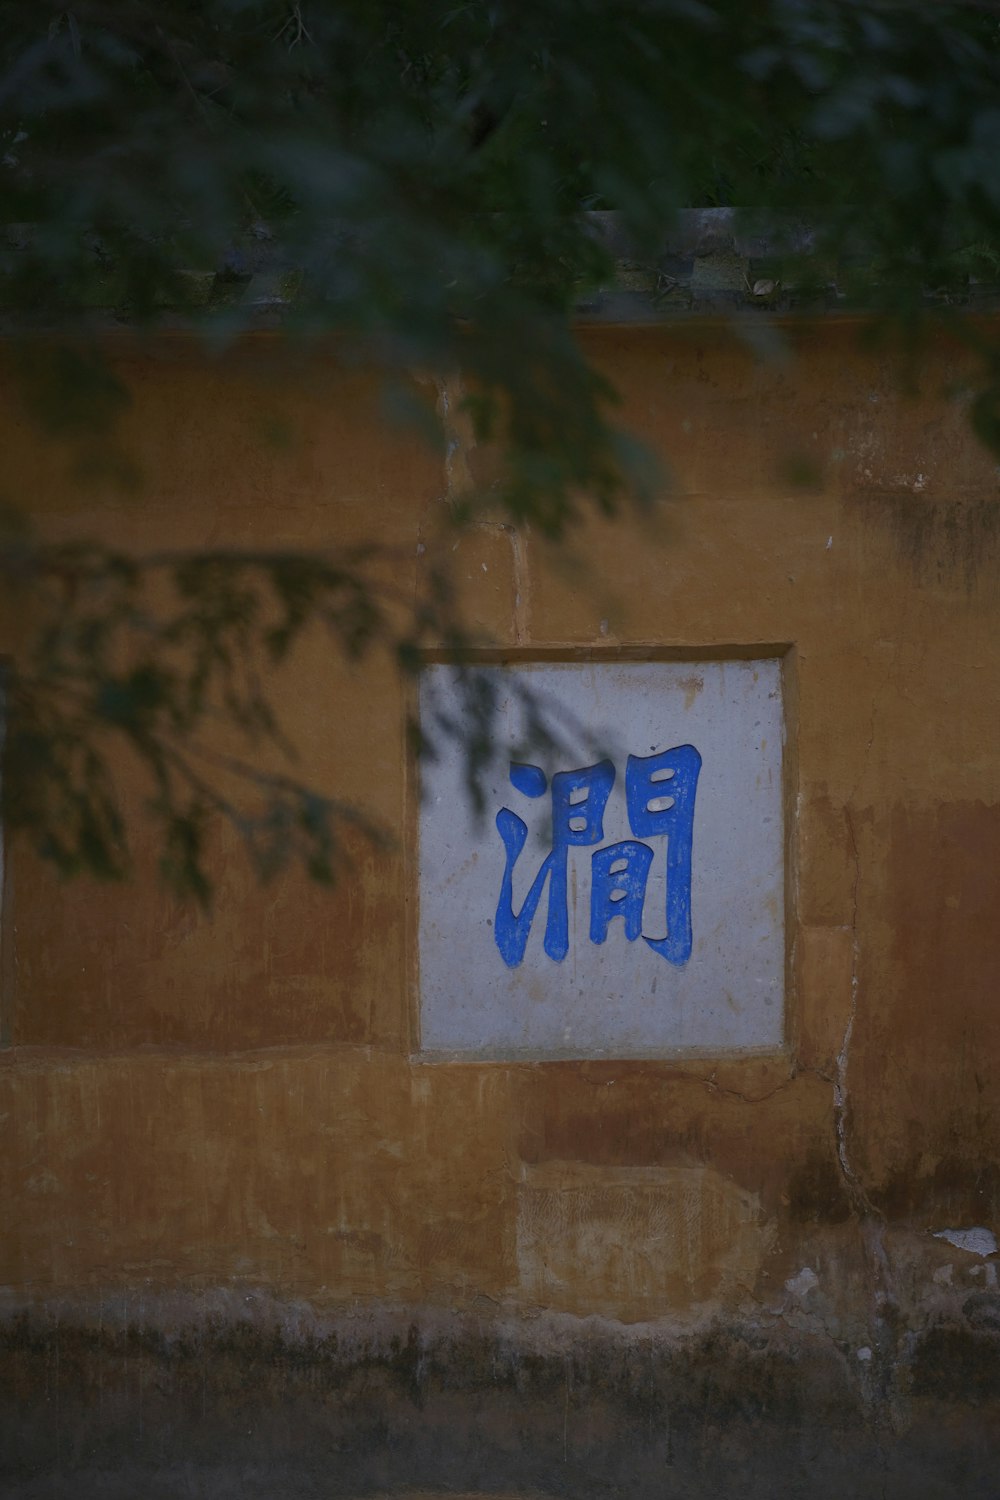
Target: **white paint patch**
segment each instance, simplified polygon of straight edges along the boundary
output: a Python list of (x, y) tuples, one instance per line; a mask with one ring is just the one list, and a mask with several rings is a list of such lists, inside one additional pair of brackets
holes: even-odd
[(796, 1297), (802, 1299), (819, 1284), (819, 1278), (809, 1266), (803, 1268), (793, 1277), (788, 1279), (785, 1284), (786, 1290)]
[(934, 1237), (945, 1241), (957, 1248), (984, 1257), (995, 1254), (998, 1247), (996, 1237), (990, 1229), (981, 1226), (968, 1229), (945, 1229), (934, 1233)]
[[(783, 711), (780, 661), (769, 659), (656, 663), (543, 663), (482, 670), (495, 697), (495, 757), (480, 781), (486, 802), (480, 817), (469, 803), (462, 746), (439, 740), (434, 717), (460, 722), (467, 713), (454, 667), (432, 664), (421, 675), (421, 721), (440, 754), (423, 766), (419, 838), (419, 975), (421, 1052), (440, 1057), (642, 1057), (780, 1047), (784, 1036), (784, 910)], [(523, 690), (536, 694), (562, 743), (548, 750), (528, 744)]]
[(856, 1358), (861, 1362), (866, 1363), (871, 1361), (873, 1357), (873, 1353), (871, 1348), (867, 1346), (862, 1346), (856, 1350)]

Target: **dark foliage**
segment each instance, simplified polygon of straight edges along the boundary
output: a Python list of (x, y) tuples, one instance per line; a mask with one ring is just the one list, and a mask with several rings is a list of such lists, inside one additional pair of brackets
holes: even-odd
[[(119, 395), (86, 341), (112, 317), (142, 328), (181, 321), (226, 342), (277, 306), (288, 336), (346, 335), (394, 381), (412, 369), (462, 376), (464, 415), (502, 457), (492, 494), (463, 496), (456, 518), (466, 520), (484, 500), (557, 539), (589, 502), (609, 513), (650, 475), (615, 419), (614, 393), (586, 360), (572, 332), (574, 304), (614, 277), (615, 251), (591, 211), (614, 209), (636, 253), (654, 257), (682, 209), (737, 203), (762, 225), (801, 286), (836, 262), (842, 292), (912, 342), (931, 316), (954, 322), (976, 279), (996, 278), (1000, 237), (1000, 24), (994, 4), (843, 0), (617, 0), (440, 0), (342, 0), (81, 0), (72, 6), (16, 0), (2, 7), (0, 65), (0, 304), (22, 337), (34, 325), (73, 334), (73, 349), (22, 345), (24, 386), (63, 432), (113, 420)], [(458, 640), (439, 579), (407, 619), (389, 605), (373, 551), (344, 557), (215, 554), (139, 561), (95, 548), (32, 548), (10, 541), (5, 566), (45, 598), (39, 639), (8, 677), (6, 811), (61, 868), (117, 875), (127, 867), (127, 834), (102, 745), (123, 738), (143, 760), (156, 786), (151, 811), (164, 822), (164, 875), (180, 888), (207, 895), (202, 849), (207, 818), (220, 812), (235, 822), (260, 873), (273, 871), (291, 849), (321, 878), (333, 873), (340, 803), (246, 763), (240, 772), (259, 794), (252, 814), (228, 798), (197, 739), (210, 709), (251, 738), (281, 739), (250, 663), (279, 658), (309, 621), (320, 621), (349, 655), (385, 647), (410, 671), (430, 640)], [(979, 329), (965, 331), (984, 372), (971, 409), (977, 434), (1000, 446), (1000, 347)], [(148, 617), (150, 575), (165, 579), (166, 612)], [(798, 228), (782, 245), (775, 209)]]

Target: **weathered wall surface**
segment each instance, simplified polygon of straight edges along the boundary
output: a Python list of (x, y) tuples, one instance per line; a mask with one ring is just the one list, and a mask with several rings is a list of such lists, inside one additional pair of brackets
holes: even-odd
[(261, 890), (224, 836), (216, 853), (219, 887), (212, 921), (142, 881), (122, 889), (63, 884), (16, 844), (7, 851), (0, 1104), (7, 1437), (11, 1493), (72, 1492), (159, 1464), (165, 1494), (178, 1492), (186, 1462), (247, 1494), (294, 1462), (301, 1490), (405, 1488), (708, 1491), (771, 1493), (778, 1476), (817, 1493), (987, 1493), (1000, 1380), (1000, 1297), (988, 1233), (963, 1249), (937, 1232), (996, 1228), (1000, 1213), (1000, 959), (995, 934), (1000, 886), (997, 471), (944, 391), (962, 375), (950, 349), (930, 351), (917, 394), (904, 395), (892, 361), (860, 349), (850, 325), (801, 327), (790, 362), (763, 367), (726, 332), (709, 327), (588, 333), (635, 430), (668, 460), (674, 484), (648, 517), (585, 526), (570, 564), (535, 538), (486, 522), (459, 542), (439, 540), (448, 487), (489, 457), (459, 449), (448, 463), (386, 427), (370, 383), (329, 359), (285, 369), (261, 345), (209, 366), (181, 344), (121, 359), (134, 398), (118, 441), (143, 478), (135, 491), (81, 468), (81, 445), (39, 438), (11, 394), (3, 412), (6, 497), (26, 496), (47, 535), (102, 535), (120, 546), (334, 544), (375, 535), (399, 541), (404, 588), (442, 545), (452, 550), (471, 624), (512, 658), (710, 654), (761, 646), (783, 650), (790, 764), (787, 1045), (770, 1053), (639, 1061), (411, 1062), (413, 772), (406, 760), (399, 682), (381, 662), (346, 668), (317, 634), (277, 681), (275, 698), (312, 774), (399, 830), (396, 850), (358, 849), (354, 869), (332, 892), (292, 878)]

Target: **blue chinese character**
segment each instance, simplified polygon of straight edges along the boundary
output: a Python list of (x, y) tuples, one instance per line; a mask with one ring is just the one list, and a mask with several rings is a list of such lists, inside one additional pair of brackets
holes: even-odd
[(641, 934), (642, 918), (648, 872), (653, 859), (653, 850), (646, 844), (626, 840), (608, 846), (592, 854), (592, 876), (590, 937), (592, 942), (600, 944), (605, 941), (610, 921), (617, 916), (624, 917), (626, 938), (631, 942)]
[[(629, 943), (641, 936), (654, 951), (676, 966), (686, 964), (692, 952), (691, 886), (693, 821), (701, 755), (692, 745), (683, 745), (646, 757), (629, 756), (626, 771), (626, 803), (632, 838), (596, 850), (591, 858), (590, 940), (596, 944), (605, 943), (611, 921), (620, 915)], [(518, 914), (513, 909), (513, 871), (527, 841), (528, 825), (508, 807), (498, 811), (496, 822), (505, 850), (505, 867), (494, 932), (497, 947), (508, 967), (520, 965), (546, 880), (549, 884), (544, 950), (552, 960), (563, 961), (569, 948), (567, 875), (569, 847), (597, 845), (604, 837), (603, 818), (615, 778), (615, 767), (607, 760), (592, 766), (557, 774), (551, 779), (552, 847), (540, 867)], [(642, 933), (643, 908), (654, 850), (641, 839), (666, 836), (666, 937), (654, 940)], [(522, 794), (535, 799), (544, 795), (548, 779), (540, 767), (513, 762), (510, 766), (510, 782)]]
[(629, 756), (626, 769), (626, 800), (631, 831), (638, 839), (667, 834), (666, 937), (662, 939), (643, 938), (651, 948), (673, 964), (682, 965), (690, 958), (692, 946), (691, 901), (691, 871), (693, 824), (696, 792), (702, 757), (692, 745), (684, 745), (646, 757)]
[[(511, 968), (521, 963), (531, 926), (547, 878), (550, 884), (544, 950), (552, 960), (563, 961), (569, 948), (567, 879), (568, 847), (595, 844), (603, 838), (603, 816), (615, 778), (615, 767), (608, 759), (592, 766), (555, 774), (552, 779), (552, 848), (539, 870), (518, 914), (513, 911), (513, 870), (528, 838), (527, 824), (508, 807), (498, 811), (495, 822), (505, 848), (505, 868), (493, 935), (504, 962)], [(547, 778), (539, 767), (511, 763), (510, 779), (515, 788), (531, 798), (544, 795)]]

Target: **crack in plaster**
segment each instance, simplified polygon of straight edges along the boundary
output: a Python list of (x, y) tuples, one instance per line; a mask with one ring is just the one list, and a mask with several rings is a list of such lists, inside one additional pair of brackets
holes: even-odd
[[(833, 1104), (838, 1162), (851, 1206), (858, 1218), (870, 1290), (870, 1341), (875, 1357), (864, 1365), (863, 1387), (876, 1431), (884, 1425), (890, 1433), (896, 1430), (899, 1400), (897, 1376), (898, 1344), (894, 1329), (898, 1307), (891, 1265), (885, 1243), (886, 1219), (872, 1202), (851, 1157), (848, 1130), (849, 1099), (848, 1078), (851, 1046), (858, 1013), (860, 954), (858, 927), (861, 864), (854, 819), (848, 803), (845, 813), (854, 866), (850, 928), (852, 939), (851, 993), (849, 1014), (835, 1066), (833, 1082)], [(866, 767), (874, 739), (875, 705), (865, 760)]]
[[(860, 1211), (871, 1212), (871, 1204), (850, 1159), (847, 1138), (847, 1119), (848, 1101), (847, 1084), (850, 1050), (857, 1014), (860, 950), (858, 925), (860, 874), (860, 859), (853, 816), (849, 805), (845, 810), (846, 823), (851, 845), (854, 870), (850, 926), (852, 949), (849, 1014), (840, 1048), (836, 1057), (833, 1078), (833, 1102), (838, 1161), (853, 1205)], [(869, 752), (874, 736), (874, 719), (869, 743)]]
[(473, 445), (471, 423), (468, 417), (461, 417), (461, 403), (465, 393), (461, 377), (457, 375), (450, 377), (434, 377), (434, 384), (437, 394), (436, 410), (441, 422), (445, 442), (444, 461), (445, 490), (444, 499), (453, 508), (467, 496), (473, 486), (466, 456)]
[[(711, 1092), (725, 1096), (735, 1098), (744, 1103), (752, 1105), (762, 1103), (787, 1089), (795, 1080), (795, 1073), (761, 1094), (749, 1095), (737, 1089), (718, 1084), (714, 1073), (708, 1076), (696, 1075), (694, 1080), (702, 1084)], [(813, 1069), (799, 1069), (801, 1073), (815, 1072)]]
[[(465, 392), (461, 375), (446, 378), (434, 377), (434, 384), (437, 394), (436, 412), (440, 420), (445, 441), (444, 460), (444, 500), (453, 511), (467, 502), (476, 487), (469, 465), (469, 455), (477, 445), (471, 419), (461, 411)], [(481, 520), (478, 525), (481, 530), (506, 536), (510, 542), (512, 562), (513, 605), (512, 610), (514, 643), (522, 646), (530, 636), (530, 606), (529, 577), (523, 537), (519, 530), (508, 522)]]
[(509, 537), (512, 555), (514, 598), (514, 609), (513, 613), (515, 642), (519, 645), (523, 644), (528, 640), (530, 633), (530, 606), (529, 577), (523, 537), (514, 526), (504, 523), (499, 528)]

